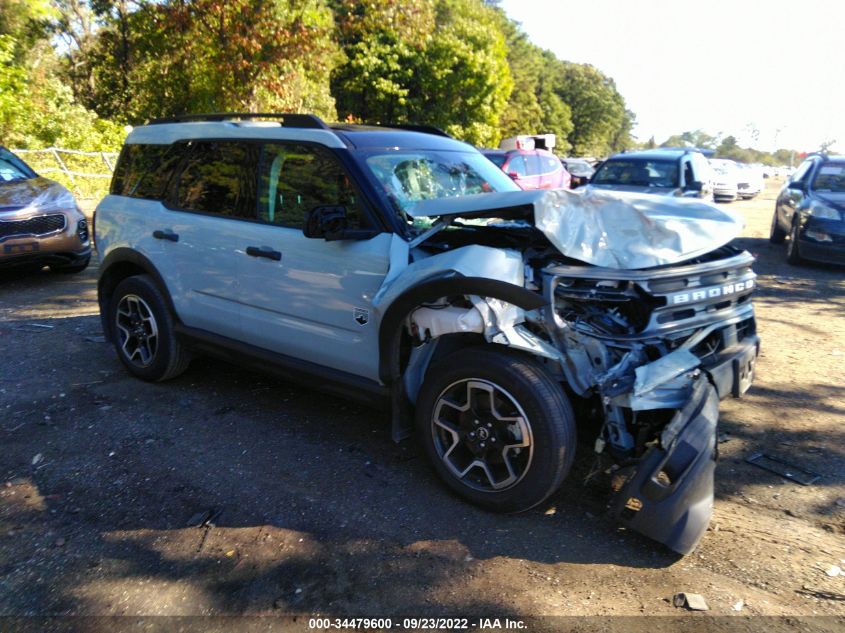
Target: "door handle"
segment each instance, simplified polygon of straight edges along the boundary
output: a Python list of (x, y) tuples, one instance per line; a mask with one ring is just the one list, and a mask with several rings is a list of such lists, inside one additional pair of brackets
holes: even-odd
[(248, 246), (245, 251), (247, 255), (254, 257), (261, 257), (276, 261), (281, 261), (282, 257), (282, 252), (276, 251), (269, 247), (264, 247)]
[(155, 239), (166, 240), (174, 242), (179, 242), (179, 235), (170, 230), (155, 230), (152, 235)]

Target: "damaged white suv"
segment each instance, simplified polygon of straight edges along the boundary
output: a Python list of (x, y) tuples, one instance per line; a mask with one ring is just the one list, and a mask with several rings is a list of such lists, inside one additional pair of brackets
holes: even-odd
[(97, 207), (95, 229), (100, 262), (99, 299), (104, 331), (128, 371), (145, 380), (163, 380), (181, 373), (195, 354), (214, 354), (390, 407), (394, 439), (416, 432), (439, 476), (458, 494), (489, 509), (511, 512), (532, 508), (555, 491), (569, 471), (576, 449), (576, 423), (599, 421), (587, 443), (598, 455), (598, 471), (612, 474), (611, 512), (622, 522), (682, 553), (693, 550), (711, 518), (719, 398), (744, 394), (751, 382), (759, 345), (750, 297), (755, 284), (751, 255), (729, 245), (742, 226), (732, 214), (699, 201), (603, 192), (524, 192), (476, 150), (433, 129), (327, 125), (311, 115), (205, 115), (155, 122), (132, 131), (121, 154), (109, 195)]

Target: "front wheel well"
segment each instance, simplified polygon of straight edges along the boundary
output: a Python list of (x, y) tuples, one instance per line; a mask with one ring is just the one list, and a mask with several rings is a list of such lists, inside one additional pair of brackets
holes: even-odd
[(107, 257), (101, 266), (97, 292), (103, 333), (108, 341), (112, 343), (112, 333), (106, 317), (108, 304), (117, 286), (124, 280), (130, 277), (141, 275), (149, 275), (162, 293), (169, 309), (176, 319), (177, 318), (174, 310), (169, 292), (160, 275), (153, 265), (142, 256), (132, 253), (130, 257), (122, 258)]

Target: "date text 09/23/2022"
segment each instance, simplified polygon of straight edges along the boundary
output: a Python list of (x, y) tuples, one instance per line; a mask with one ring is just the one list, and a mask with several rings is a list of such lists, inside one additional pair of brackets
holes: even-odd
[(310, 618), (308, 625), (309, 630), (354, 629), (371, 630), (496, 630), (502, 629), (521, 630), (526, 628), (525, 622), (519, 619), (501, 618), (459, 618), (406, 618), (394, 620), (390, 618)]

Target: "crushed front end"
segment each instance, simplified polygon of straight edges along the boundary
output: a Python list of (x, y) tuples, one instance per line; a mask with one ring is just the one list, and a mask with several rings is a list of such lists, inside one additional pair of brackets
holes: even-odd
[[(406, 373), (407, 393), (413, 397), (433, 348), (423, 343), (447, 334), (481, 333), (487, 343), (504, 345), (539, 358), (586, 412), (583, 417), (598, 420), (600, 427), (593, 446), (598, 458), (592, 474), (609, 473), (614, 491), (609, 508), (623, 524), (684, 554), (693, 550), (707, 528), (712, 510), (719, 400), (728, 396), (740, 397), (752, 383), (759, 345), (751, 297), (755, 287), (754, 256), (731, 245), (742, 229), (742, 219), (729, 211), (697, 200), (593, 191), (580, 194), (565, 191), (523, 192), (420, 202), (415, 214), (442, 218), (437, 225), (413, 244), (425, 259), (415, 265), (421, 273), (446, 261), (460, 276), (494, 278), (539, 294), (543, 308), (534, 309), (466, 291), (455, 281), (455, 292), (415, 310), (407, 321), (408, 332), (417, 343)], [(451, 224), (456, 217), (482, 224)]]
[(756, 276), (752, 270), (753, 256), (725, 245), (706, 255), (686, 263), (641, 270), (629, 270), (556, 264), (542, 269), (542, 287), (548, 302), (542, 325), (562, 355), (561, 367), (568, 385), (577, 395), (594, 403), (603, 424), (594, 446), (604, 470), (612, 474), (611, 512), (625, 525), (685, 555), (694, 548), (706, 530), (712, 511), (719, 399), (729, 396), (740, 397), (751, 384), (759, 346), (751, 298)]

